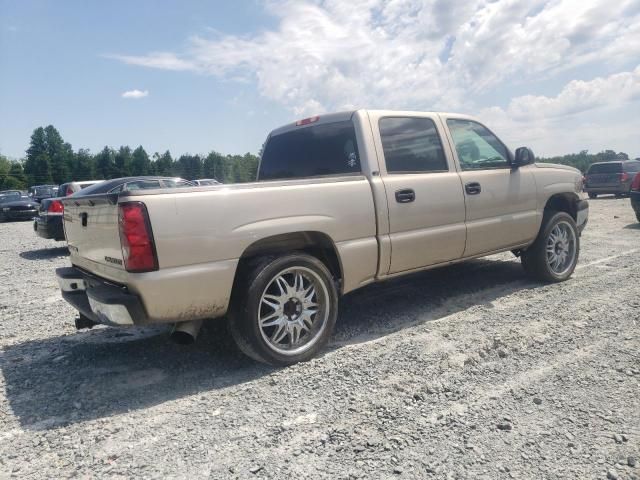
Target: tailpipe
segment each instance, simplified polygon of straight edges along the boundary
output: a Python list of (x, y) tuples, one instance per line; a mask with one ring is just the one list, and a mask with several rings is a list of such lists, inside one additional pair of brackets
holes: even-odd
[(181, 322), (176, 324), (170, 338), (174, 342), (181, 345), (189, 345), (194, 343), (202, 325), (202, 320)]

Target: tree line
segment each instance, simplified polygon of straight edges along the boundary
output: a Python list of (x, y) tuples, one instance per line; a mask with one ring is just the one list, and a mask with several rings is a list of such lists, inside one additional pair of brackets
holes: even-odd
[[(51, 125), (34, 129), (24, 160), (12, 161), (0, 154), (0, 190), (13, 189), (24, 189), (30, 185), (57, 184), (73, 181), (116, 178), (130, 176), (152, 175), (181, 177), (186, 179), (213, 178), (223, 183), (241, 183), (255, 180), (259, 157), (249, 153), (242, 155), (223, 155), (214, 151), (206, 155), (183, 154), (177, 158), (172, 157), (170, 152), (148, 154), (141, 145), (134, 149), (128, 146), (122, 146), (117, 149), (106, 146), (98, 153), (93, 154), (87, 149), (73, 150), (71, 144), (65, 142), (56, 128)], [(539, 157), (537, 161), (568, 165), (580, 169), (584, 174), (592, 163), (606, 161), (630, 159), (626, 153), (606, 150), (591, 155), (586, 149), (578, 153), (551, 157)]]
[(578, 153), (563, 155), (564, 156), (544, 157), (536, 158), (536, 161), (560, 164), (571, 166), (580, 170), (585, 174), (591, 164), (598, 162), (602, 162), (618, 160), (629, 160), (629, 155), (623, 152), (616, 153), (615, 151), (608, 149), (591, 155), (587, 150), (583, 150)]
[(250, 153), (242, 155), (226, 155), (213, 151), (206, 155), (183, 154), (175, 159), (170, 152), (148, 154), (141, 145), (134, 149), (128, 146), (122, 146), (117, 149), (107, 146), (95, 154), (83, 148), (74, 151), (70, 143), (64, 141), (58, 130), (53, 125), (34, 129), (24, 160), (12, 161), (0, 154), (0, 190), (13, 189), (24, 189), (32, 185), (59, 184), (71, 181), (76, 181), (150, 175), (182, 177), (186, 179), (213, 178), (223, 183), (239, 183), (255, 180), (258, 163), (258, 157)]

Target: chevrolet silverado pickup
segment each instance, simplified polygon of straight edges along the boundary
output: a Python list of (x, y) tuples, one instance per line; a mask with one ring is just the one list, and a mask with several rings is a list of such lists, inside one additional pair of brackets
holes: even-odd
[(522, 146), (513, 153), (495, 134), (475, 118), (460, 114), (359, 110), (312, 117), (278, 128), (267, 137), (254, 183), (121, 192), (65, 198), (63, 218), (72, 266), (56, 270), (63, 297), (80, 312), (77, 328), (99, 323), (118, 326), (172, 323), (177, 331), (194, 337), (203, 320), (227, 316), (230, 330), (240, 349), (256, 360), (282, 366), (312, 358), (327, 343), (338, 316), (339, 297), (370, 283), (508, 250), (520, 257), (526, 273), (543, 282), (559, 282), (571, 277), (579, 257), (580, 235), (588, 218), (588, 202), (582, 198), (581, 172), (567, 166), (536, 163), (531, 149)]

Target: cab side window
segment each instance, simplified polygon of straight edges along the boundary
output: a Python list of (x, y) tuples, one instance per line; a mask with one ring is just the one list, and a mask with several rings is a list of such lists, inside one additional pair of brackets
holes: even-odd
[(416, 173), (449, 171), (444, 151), (435, 124), (431, 119), (415, 117), (386, 117), (379, 120), (379, 126), (386, 166), (388, 173)]
[(452, 135), (460, 165), (462, 170), (506, 168), (510, 167), (509, 156), (506, 148), (502, 142), (485, 127), (474, 121), (458, 119), (448, 119), (447, 124)]

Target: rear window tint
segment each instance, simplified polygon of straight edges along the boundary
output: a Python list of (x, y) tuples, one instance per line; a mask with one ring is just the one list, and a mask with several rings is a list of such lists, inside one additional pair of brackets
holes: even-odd
[(387, 170), (390, 173), (435, 172), (448, 170), (448, 166), (439, 136), (434, 123), (431, 119), (415, 117), (386, 117), (379, 120), (379, 127)]
[(353, 123), (349, 121), (345, 121), (297, 129), (273, 136), (267, 142), (261, 161), (258, 179), (262, 181), (269, 180), (313, 177), (318, 176), (353, 174), (361, 172), (360, 163)]
[(595, 164), (591, 165), (587, 173), (589, 174), (612, 173), (618, 173), (622, 172), (622, 164), (618, 162), (609, 163)]

